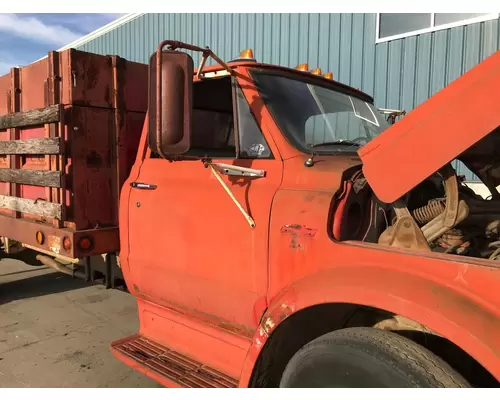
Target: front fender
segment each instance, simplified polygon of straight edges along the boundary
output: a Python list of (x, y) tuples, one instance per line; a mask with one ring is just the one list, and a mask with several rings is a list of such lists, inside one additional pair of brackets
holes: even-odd
[(270, 304), (255, 335), (242, 371), (240, 386), (247, 387), (250, 381), (253, 369), (266, 341), (284, 320), (293, 314), (312, 306), (328, 303), (348, 303), (373, 307), (404, 316), (426, 326), (452, 342), (470, 355), (500, 381), (500, 321), (498, 308), (482, 301), (458, 285), (451, 283), (447, 285), (434, 281), (429, 278), (391, 269), (376, 267), (350, 267), (324, 270), (297, 281), (283, 290)]

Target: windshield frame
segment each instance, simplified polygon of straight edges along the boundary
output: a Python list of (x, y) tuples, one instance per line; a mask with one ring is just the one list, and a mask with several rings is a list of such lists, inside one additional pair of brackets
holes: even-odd
[[(309, 147), (305, 146), (291, 134), (284, 129), (276, 117), (274, 112), (269, 108), (265, 101), (258, 83), (258, 76), (261, 75), (275, 76), (279, 78), (284, 78), (319, 87), (331, 91), (358, 99), (369, 104), (375, 108), (373, 98), (367, 94), (356, 89), (338, 82), (319, 76), (299, 71), (291, 70), (290, 71), (267, 68), (261, 67), (248, 69), (249, 73), (257, 92), (261, 98), (263, 103), (277, 127), (287, 142), (300, 152), (307, 154), (320, 154), (324, 155), (347, 154), (351, 155), (356, 154), (361, 146), (340, 144), (328, 145), (313, 147)], [(387, 122), (381, 113), (380, 118)]]

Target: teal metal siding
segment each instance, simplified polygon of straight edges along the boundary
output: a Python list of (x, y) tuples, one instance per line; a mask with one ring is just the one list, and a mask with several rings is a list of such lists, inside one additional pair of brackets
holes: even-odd
[[(226, 60), (234, 59), (244, 48), (253, 48), (255, 57), (260, 61), (294, 67), (301, 63), (308, 62), (311, 69), (319, 66), (324, 72), (332, 71), (336, 80), (362, 90), (373, 96), (378, 107), (411, 110), (475, 65), (500, 48), (500, 25), (498, 19), (376, 44), (376, 14), (145, 14), (83, 45), (79, 49), (102, 54), (117, 54), (130, 60), (146, 63), (160, 41), (164, 39), (173, 39), (204, 46), (209, 46), (221, 57)], [(470, 172), (460, 166), (458, 171), (473, 179)], [(199, 62), (199, 54), (194, 54), (195, 63)]]
[[(375, 76), (373, 66), (375, 58), (375, 14), (145, 14), (79, 47), (81, 50), (103, 54), (116, 54), (133, 61), (146, 63), (160, 41), (167, 38), (210, 47), (221, 57), (226, 60), (237, 57), (240, 51), (246, 48), (253, 48), (255, 57), (260, 61), (294, 67), (301, 63), (308, 62), (311, 68), (321, 67), (324, 72), (332, 71), (336, 79), (373, 94)], [(194, 54), (195, 64), (199, 63), (199, 54)]]
[[(376, 14), (145, 14), (81, 46), (82, 50), (104, 54), (117, 54), (130, 60), (146, 63), (160, 41), (169, 38), (210, 47), (224, 59), (228, 60), (237, 56), (241, 50), (250, 47), (258, 60), (292, 67), (307, 61), (311, 68), (319, 67), (334, 73), (335, 79), (373, 95), (379, 107), (412, 109), (475, 65), (500, 48), (500, 25), (498, 19), (377, 44), (375, 44)], [(194, 54), (195, 62), (199, 62), (199, 54)]]
[(401, 108), (409, 110), (414, 108), (500, 48), (500, 28), (499, 19), (488, 21), (425, 34), (377, 44), (376, 49), (377, 61), (375, 67), (375, 75), (378, 80), (374, 94), (377, 105), (389, 108)]

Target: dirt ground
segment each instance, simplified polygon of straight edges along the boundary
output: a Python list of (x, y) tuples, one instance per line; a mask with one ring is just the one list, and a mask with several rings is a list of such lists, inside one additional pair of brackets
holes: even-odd
[(90, 285), (82, 281), (57, 272), (36, 262), (25, 263), (19, 260), (4, 258), (0, 262), (0, 387), (161, 387), (152, 380), (131, 369), (113, 357), (109, 348), (111, 341), (136, 333), (138, 326), (136, 305), (133, 297), (123, 291), (107, 290), (101, 285)]

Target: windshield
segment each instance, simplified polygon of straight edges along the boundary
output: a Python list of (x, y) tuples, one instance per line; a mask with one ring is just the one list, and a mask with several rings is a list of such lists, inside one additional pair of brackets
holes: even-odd
[(356, 152), (358, 145), (363, 145), (379, 134), (389, 126), (382, 113), (377, 110), (373, 105), (357, 97), (317, 85), (265, 71), (253, 71), (252, 76), (259, 92), (265, 104), (279, 127), (291, 143), (303, 151), (310, 152), (313, 147), (315, 152), (326, 153), (345, 151)]

